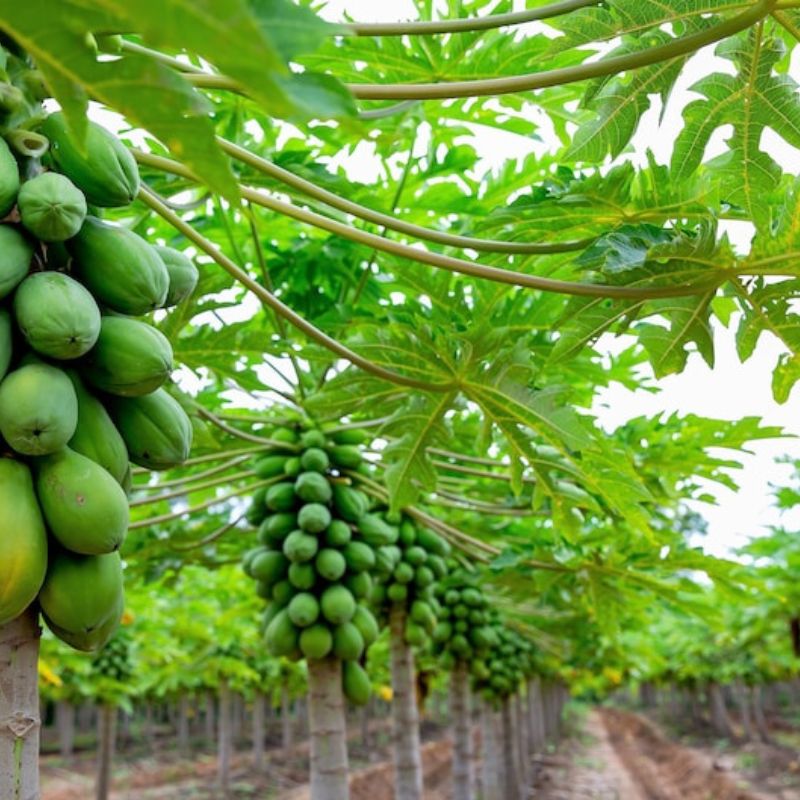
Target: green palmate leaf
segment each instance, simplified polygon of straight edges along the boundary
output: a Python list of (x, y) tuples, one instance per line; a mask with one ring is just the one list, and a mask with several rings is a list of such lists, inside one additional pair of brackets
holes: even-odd
[(796, 83), (787, 76), (774, 72), (775, 64), (783, 58), (785, 50), (781, 39), (766, 36), (762, 22), (755, 28), (718, 45), (716, 53), (736, 65), (736, 75), (716, 73), (695, 83), (690, 89), (702, 95), (702, 99), (689, 103), (684, 112), (685, 124), (676, 141), (672, 162), (675, 179), (680, 180), (691, 175), (700, 165), (705, 148), (712, 134), (724, 124), (734, 126), (727, 152), (713, 161), (710, 166), (721, 178), (723, 199), (744, 209), (760, 230), (770, 224), (770, 204), (766, 201), (779, 185), (782, 172), (780, 166), (761, 147), (762, 135), (767, 126), (796, 148), (800, 146), (800, 105)]
[(301, 55), (313, 52), (329, 37), (336, 33), (339, 28), (326, 22), (310, 10), (287, 0), (245, 0), (264, 35), (285, 62)]

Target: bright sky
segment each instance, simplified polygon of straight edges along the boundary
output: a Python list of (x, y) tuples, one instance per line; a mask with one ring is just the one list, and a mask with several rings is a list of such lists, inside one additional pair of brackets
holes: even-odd
[[(658, 394), (643, 391), (631, 392), (617, 385), (600, 392), (593, 411), (608, 430), (632, 417), (677, 411), (724, 419), (736, 419), (746, 416), (760, 416), (765, 424), (782, 426), (786, 431), (800, 436), (800, 389), (796, 388), (789, 401), (781, 407), (771, 399), (771, 371), (781, 349), (764, 335), (755, 355), (744, 365), (737, 360), (732, 330), (718, 330), (716, 366), (711, 371), (699, 356), (692, 356), (685, 372), (660, 381)], [(695, 508), (709, 521), (709, 534), (703, 545), (714, 554), (725, 555), (770, 524), (795, 525), (800, 531), (800, 510), (781, 516), (771, 507), (770, 484), (786, 483), (791, 469), (775, 460), (787, 454), (800, 458), (800, 445), (791, 439), (759, 442), (752, 446), (753, 454), (743, 457), (744, 469), (735, 475), (742, 489), (735, 493), (723, 488), (711, 488), (719, 502), (717, 506), (698, 504)], [(707, 49), (693, 58), (675, 90), (663, 120), (659, 123), (660, 103), (656, 97), (637, 134), (632, 152), (624, 157), (640, 161), (647, 146), (653, 149), (659, 163), (667, 163), (676, 131), (681, 123), (681, 110), (694, 96), (687, 87), (712, 70), (731, 67)], [(328, 19), (337, 22), (349, 17), (359, 21), (385, 21), (417, 18), (412, 0), (329, 0), (321, 13)], [(558, 146), (544, 128), (540, 133), (544, 141), (537, 144), (512, 134), (476, 128), (473, 144), (484, 157), (484, 167), (495, 167), (508, 157), (524, 158), (527, 154)], [(767, 130), (761, 146), (793, 174), (800, 172), (800, 153)], [(344, 165), (355, 178), (371, 179), (378, 167), (368, 147), (361, 147)], [(737, 248), (746, 249), (750, 232), (742, 225), (728, 227), (728, 233)], [(722, 129), (715, 134), (706, 153), (708, 159), (717, 153), (729, 132)], [(791, 72), (800, 81), (800, 58), (796, 51)], [(525, 9), (525, 2), (515, 2), (515, 10)], [(420, 140), (418, 147), (424, 154), (425, 142)], [(533, 105), (529, 111), (539, 116)]]

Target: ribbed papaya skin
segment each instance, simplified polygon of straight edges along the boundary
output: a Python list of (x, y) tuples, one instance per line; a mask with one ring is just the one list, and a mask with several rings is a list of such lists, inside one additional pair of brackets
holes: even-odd
[(48, 555), (47, 536), (44, 521), (35, 495), (32, 476), (27, 466), (21, 462), (6, 458), (0, 458), (0, 625), (4, 625), (21, 614), (37, 596), (44, 580), (47, 567)]
[(13, 333), (11, 315), (4, 309), (0, 309), (0, 382), (7, 372), (13, 355)]
[(10, 149), (4, 140), (0, 138), (0, 217), (5, 217), (14, 206), (20, 186), (20, 181), (18, 165)]
[(121, 593), (113, 611), (106, 621), (91, 632), (84, 632), (74, 633), (61, 628), (44, 615), (45, 623), (55, 636), (74, 649), (85, 652), (91, 652), (100, 650), (106, 645), (119, 627), (124, 610), (124, 594)]
[(170, 247), (154, 245), (156, 250), (161, 258), (169, 274), (169, 287), (165, 307), (170, 307), (178, 304), (192, 293), (197, 285), (199, 278), (199, 272), (193, 261), (182, 252)]
[(19, 231), (9, 225), (0, 225), (0, 300), (10, 294), (25, 277), (28, 273), (33, 255), (33, 247)]

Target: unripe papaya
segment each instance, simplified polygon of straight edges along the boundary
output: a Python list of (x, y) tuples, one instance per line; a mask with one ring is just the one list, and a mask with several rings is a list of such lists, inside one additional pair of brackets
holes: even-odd
[(47, 537), (45, 525), (34, 491), (33, 480), (28, 467), (20, 461), (0, 457), (0, 627), (20, 615), (37, 596), (44, 580), (47, 567)]
[(357, 661), (344, 661), (342, 664), (342, 686), (345, 697), (352, 703), (356, 705), (364, 705), (368, 702), (371, 695), (371, 685), (367, 674)]
[(95, 345), (80, 364), (81, 371), (89, 383), (102, 391), (112, 394), (131, 397), (149, 394), (159, 388), (168, 378), (173, 366), (173, 350), (167, 338), (156, 328), (142, 321), (119, 316), (104, 316), (101, 322), (100, 333)]
[(111, 133), (97, 124), (89, 122), (84, 150), (80, 149), (69, 134), (64, 116), (61, 112), (48, 115), (40, 130), (50, 141), (50, 156), (61, 172), (68, 176), (84, 194), (90, 204), (102, 207), (117, 207), (130, 205), (139, 190), (139, 174), (135, 160), (129, 150)]
[(83, 384), (75, 371), (69, 371), (68, 375), (72, 381), (78, 400), (78, 420), (76, 430), (68, 444), (71, 449), (90, 459), (108, 471), (120, 485), (124, 485), (125, 479), (129, 471), (128, 453), (125, 443), (102, 402), (89, 392)]
[(45, 621), (48, 627), (56, 637), (74, 649), (84, 652), (91, 652), (100, 650), (107, 644), (119, 627), (124, 611), (124, 594), (120, 593), (117, 604), (112, 614), (102, 624), (92, 631), (75, 633), (67, 631), (54, 623), (45, 616)]
[(354, 428), (337, 431), (332, 433), (331, 437), (337, 445), (357, 445), (364, 444), (367, 440), (367, 435), (363, 429)]
[(0, 217), (5, 217), (15, 204), (20, 185), (19, 171), (17, 163), (10, 149), (4, 140), (0, 138)]
[(98, 555), (113, 552), (120, 547), (128, 529), (129, 513), (127, 497), (117, 481), (103, 468), (88, 458), (67, 448), (38, 460), (35, 465), (37, 495), (49, 530), (62, 546), (75, 553), (86, 555)]
[(333, 632), (333, 652), (335, 657), (345, 661), (354, 661), (360, 658), (365, 648), (365, 644), (364, 639), (358, 627), (351, 622), (336, 626)]
[(192, 426), (189, 417), (177, 401), (163, 389), (159, 389), (151, 394), (140, 397), (128, 398), (116, 397), (110, 400), (110, 412), (126, 444), (132, 463), (155, 470), (167, 469), (180, 465), (188, 458), (192, 441)]
[(379, 628), (374, 616), (370, 610), (364, 605), (358, 605), (352, 620), (352, 624), (358, 629), (362, 636), (365, 646), (370, 646), (379, 636)]
[(138, 316), (163, 306), (169, 286), (168, 272), (160, 257), (153, 247), (134, 232), (118, 226), (108, 224), (90, 215), (85, 221), (78, 235), (71, 240), (70, 245), (74, 258), (74, 272), (101, 303), (122, 314)]
[(283, 607), (275, 616), (267, 628), (265, 634), (265, 640), (270, 653), (275, 656), (287, 656), (298, 647), (299, 631), (292, 623), (287, 610)]
[(70, 633), (91, 633), (104, 624), (116, 610), (123, 591), (122, 565), (118, 552), (102, 555), (77, 555), (61, 550), (51, 554), (45, 581), (39, 596), (40, 605), (48, 621)]
[(199, 280), (199, 272), (193, 261), (182, 252), (170, 247), (156, 245), (154, 247), (166, 267), (169, 277), (169, 287), (164, 307), (170, 307), (176, 305), (191, 295), (196, 287)]
[(61, 370), (43, 363), (29, 363), (10, 373), (0, 385), (0, 433), (14, 450), (25, 455), (46, 455), (63, 448), (72, 437), (77, 427), (78, 411), (77, 397), (69, 377)]
[(14, 296), (13, 306), (17, 323), (26, 341), (36, 352), (55, 359), (66, 360), (77, 358), (88, 352), (96, 343), (101, 327), (100, 311), (92, 295), (82, 284), (63, 273), (48, 271), (31, 274), (22, 281)]
[(303, 630), (299, 638), (299, 647), (305, 657), (311, 660), (318, 660), (327, 656), (331, 651), (333, 647), (333, 637), (329, 628), (324, 624), (318, 623)]
[(326, 620), (336, 625), (340, 625), (351, 620), (355, 612), (356, 605), (353, 596), (347, 588), (339, 584), (328, 587), (323, 593), (320, 602), (322, 613)]
[(0, 225), (0, 299), (10, 294), (28, 273), (33, 255), (33, 247), (18, 230), (8, 225)]
[(37, 238), (47, 242), (60, 242), (71, 238), (78, 233), (87, 214), (87, 206), (85, 196), (66, 176), (53, 172), (45, 172), (25, 182), (18, 193), (18, 209), (23, 226)]
[(13, 331), (10, 313), (4, 309), (0, 309), (0, 382), (4, 378), (12, 359), (13, 351)]

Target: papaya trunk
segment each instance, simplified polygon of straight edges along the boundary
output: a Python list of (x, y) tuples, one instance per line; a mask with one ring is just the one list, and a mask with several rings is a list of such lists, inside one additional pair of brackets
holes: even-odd
[(179, 699), (178, 722), (178, 748), (181, 756), (186, 757), (190, 755), (189, 713), (189, 699), (186, 694), (182, 694)]
[(771, 743), (771, 739), (768, 728), (764, 712), (762, 701), (761, 687), (756, 685), (751, 688), (753, 715), (757, 731), (762, 742), (767, 743)]
[(532, 748), (534, 753), (539, 754), (543, 753), (545, 748), (545, 737), (544, 718), (541, 688), (541, 682), (539, 678), (535, 678), (528, 685), (530, 710), (532, 727)]
[(56, 726), (58, 734), (59, 746), (60, 753), (62, 757), (67, 758), (71, 757), (74, 751), (76, 711), (73, 704), (65, 700), (59, 700), (56, 705)]
[(737, 682), (735, 689), (736, 696), (740, 711), (740, 715), (745, 741), (753, 741), (754, 735), (748, 688), (741, 682)]
[(222, 798), (228, 800), (230, 789), (230, 769), (232, 742), (231, 693), (227, 682), (223, 680), (220, 687), (219, 705), (218, 760), (218, 783)]
[(0, 786), (4, 800), (36, 800), (39, 796), (38, 758), (39, 754), (40, 721), (38, 683), (38, 662), (40, 631), (36, 610), (29, 609), (18, 618), (0, 628)]
[(719, 684), (715, 682), (711, 682), (708, 687), (710, 710), (712, 723), (715, 733), (726, 738), (732, 738), (732, 731), (723, 693)]
[(255, 771), (262, 771), (264, 767), (265, 747), (265, 708), (266, 704), (264, 695), (260, 692), (256, 692), (253, 701), (253, 763)]
[(504, 698), (501, 712), (503, 737), (502, 742), (503, 760), (504, 800), (519, 800), (519, 784), (518, 761), (515, 736), (512, 698)]
[(498, 738), (498, 725), (497, 712), (487, 703), (483, 703), (481, 718), (482, 766), (482, 800), (503, 800), (501, 773), (501, 750)]
[(403, 606), (395, 605), (390, 614), (390, 629), (392, 688), (392, 711), (395, 783), (395, 800), (421, 800), (423, 789), (419, 720), (415, 687), (415, 669), (413, 652), (405, 640), (406, 612)]
[(330, 659), (310, 660), (308, 664), (309, 705), (308, 711), (311, 743), (310, 781), (311, 785), (311, 800), (349, 800), (347, 738), (344, 701), (342, 691), (342, 672), (340, 660)]
[(527, 729), (526, 725), (525, 718), (522, 712), (521, 697), (518, 691), (512, 698), (512, 718), (515, 736), (514, 738), (515, 752), (517, 763), (517, 772), (519, 784), (519, 793), (520, 797), (524, 797), (527, 780), (527, 773), (529, 762)]
[(466, 664), (459, 662), (451, 673), (450, 696), (450, 707), (453, 730), (453, 800), (472, 800), (473, 795), (472, 764), (471, 754), (472, 744), (469, 703), (469, 677)]
[(107, 703), (100, 707), (98, 717), (98, 765), (96, 795), (97, 800), (108, 800), (111, 788), (112, 766), (115, 746), (117, 709), (114, 705)]
[(282, 745), (285, 749), (291, 747), (293, 743), (293, 732), (291, 708), (291, 702), (287, 686), (283, 685), (281, 691), (281, 710), (282, 732)]

